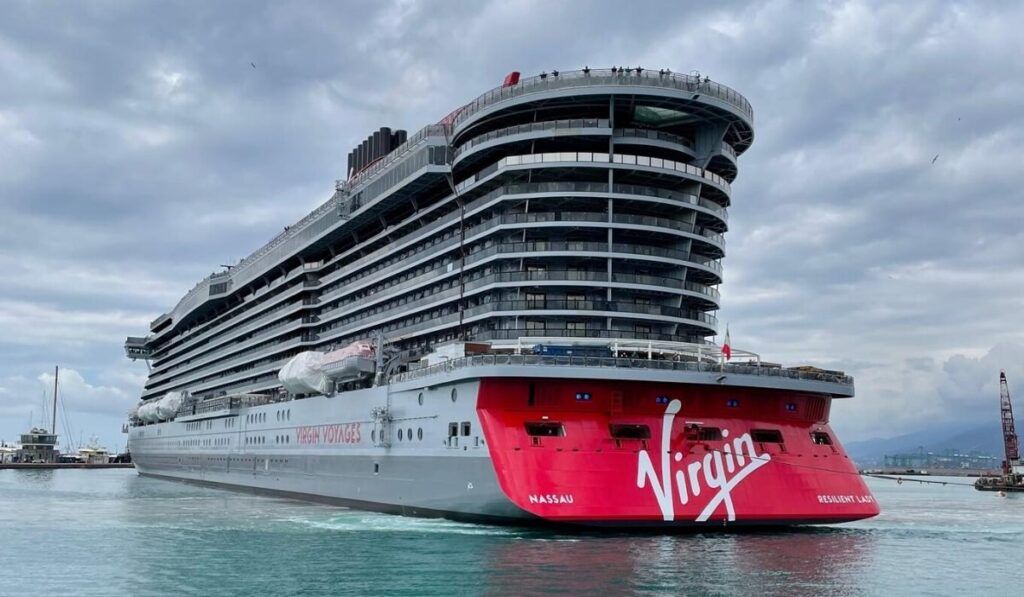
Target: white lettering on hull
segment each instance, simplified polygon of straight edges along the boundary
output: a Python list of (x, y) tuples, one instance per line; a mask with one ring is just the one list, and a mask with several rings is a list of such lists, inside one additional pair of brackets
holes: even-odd
[[(732, 490), (754, 471), (770, 462), (770, 454), (757, 455), (749, 432), (737, 437), (731, 443), (726, 443), (721, 451), (708, 452), (703, 458), (684, 464), (682, 452), (671, 453), (671, 432), (674, 420), (681, 408), (680, 400), (672, 400), (667, 406), (663, 417), (660, 456), (660, 473), (656, 469), (647, 450), (641, 450), (638, 456), (637, 487), (643, 489), (649, 484), (665, 521), (674, 521), (676, 499), (682, 505), (688, 504), (691, 498), (700, 496), (703, 489), (716, 492), (696, 518), (697, 523), (707, 521), (720, 506), (724, 506), (728, 521), (737, 519), (732, 498)], [(672, 460), (678, 463), (678, 470), (672, 471)], [(728, 432), (723, 429), (723, 437), (727, 438)], [(675, 491), (677, 495), (673, 495), (673, 479), (675, 483)]]
[(530, 504), (574, 504), (574, 496), (571, 494), (530, 494), (528, 497)]

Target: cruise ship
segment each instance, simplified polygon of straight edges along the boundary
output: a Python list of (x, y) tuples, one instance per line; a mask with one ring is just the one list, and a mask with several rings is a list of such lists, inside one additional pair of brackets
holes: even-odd
[(831, 404), (854, 397), (854, 381), (842, 372), (772, 364), (754, 353), (715, 343), (731, 189), (739, 158), (753, 142), (753, 108), (738, 92), (705, 77), (639, 68), (586, 69), (524, 77), (512, 72), (496, 87), (414, 134), (382, 127), (348, 154), (347, 171), (329, 200), (235, 265), (204, 278), (169, 311), (152, 321), (148, 335), (126, 339), (126, 356), (147, 361), (151, 371), (128, 427), (130, 452), (141, 475), (275, 494), (387, 513), (493, 523), (565, 525), (577, 527), (674, 529), (835, 523), (875, 516), (879, 508), (829, 424)]

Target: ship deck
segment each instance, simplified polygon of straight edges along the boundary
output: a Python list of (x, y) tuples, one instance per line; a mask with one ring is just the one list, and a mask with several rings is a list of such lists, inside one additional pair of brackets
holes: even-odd
[(763, 364), (758, 361), (743, 363), (718, 363), (701, 360), (684, 360), (622, 357), (558, 356), (523, 354), (483, 354), (457, 358), (438, 364), (392, 375), (388, 381), (399, 389), (411, 382), (422, 382), (423, 378), (442, 375), (452, 378), (465, 377), (545, 377), (609, 379), (714, 385), (736, 387), (778, 389), (831, 395), (838, 398), (854, 396), (853, 378), (840, 373), (821, 370), (804, 370)]

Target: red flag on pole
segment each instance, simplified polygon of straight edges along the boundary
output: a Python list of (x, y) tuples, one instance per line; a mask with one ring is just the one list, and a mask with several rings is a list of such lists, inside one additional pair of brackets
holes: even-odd
[(724, 342), (721, 349), (722, 354), (726, 361), (731, 360), (731, 351), (729, 329), (728, 330), (728, 323), (725, 335)]

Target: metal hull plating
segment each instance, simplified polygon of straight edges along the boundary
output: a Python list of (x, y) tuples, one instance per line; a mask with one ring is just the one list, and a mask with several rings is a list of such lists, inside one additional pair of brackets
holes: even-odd
[[(131, 429), (130, 445), (141, 474), (279, 494), (396, 514), (500, 522), (669, 529), (713, 525), (746, 526), (833, 523), (869, 517), (879, 512), (873, 498), (827, 425), (828, 398), (787, 390), (593, 378), (539, 377), (473, 377), (473, 370), (390, 386), (285, 402)], [(530, 424), (560, 425), (558, 434), (538, 436)], [(367, 417), (374, 406), (390, 409), (388, 422)]]

